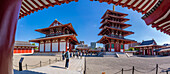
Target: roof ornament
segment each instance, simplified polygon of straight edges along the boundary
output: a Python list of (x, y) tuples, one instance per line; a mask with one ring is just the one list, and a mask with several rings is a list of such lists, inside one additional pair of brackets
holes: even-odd
[(115, 5), (113, 5), (113, 11), (115, 11)]

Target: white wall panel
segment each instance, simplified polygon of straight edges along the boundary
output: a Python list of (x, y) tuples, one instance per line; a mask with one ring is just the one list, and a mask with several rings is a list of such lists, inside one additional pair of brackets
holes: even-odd
[(45, 43), (45, 51), (49, 52), (50, 51), (51, 43)]
[(40, 52), (44, 52), (44, 44), (40, 44)]
[(60, 42), (60, 51), (65, 51), (66, 49), (66, 42)]
[(52, 51), (58, 51), (58, 43), (52, 43)]
[(67, 49), (69, 49), (69, 43), (67, 43)]

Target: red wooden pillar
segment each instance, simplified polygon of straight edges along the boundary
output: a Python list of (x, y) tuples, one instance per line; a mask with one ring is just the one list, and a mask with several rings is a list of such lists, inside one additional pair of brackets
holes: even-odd
[(0, 74), (12, 74), (13, 72), (13, 67), (12, 62), (13, 54), (14, 44), (15, 38), (16, 26), (17, 24), (19, 11), (21, 7), (22, 0), (1, 0), (0, 3), (0, 10), (1, 8), (0, 15), (0, 42), (1, 40), (0, 45)]
[(50, 50), (52, 53), (52, 40), (50, 40), (51, 44)]
[(154, 55), (153, 48), (152, 50), (152, 55)]
[(111, 51), (111, 42), (109, 42), (110, 46), (110, 53)]
[(38, 52), (40, 52), (40, 43), (39, 41)]
[(73, 45), (73, 49), (75, 49), (75, 45)]
[(125, 52), (125, 48), (123, 43), (123, 52)]
[(149, 50), (147, 48), (147, 55), (149, 55)]
[(149, 55), (151, 55), (151, 49), (149, 49)]
[(142, 49), (142, 55), (144, 55), (145, 51), (144, 53), (144, 49)]
[(69, 52), (71, 52), (71, 44), (69, 40)]
[(60, 39), (58, 39), (58, 52), (60, 52)]
[(114, 43), (114, 52), (116, 52), (116, 43)]
[(67, 51), (67, 46), (68, 38), (66, 38), (66, 53)]
[(44, 53), (45, 51), (45, 47), (46, 41), (44, 41)]

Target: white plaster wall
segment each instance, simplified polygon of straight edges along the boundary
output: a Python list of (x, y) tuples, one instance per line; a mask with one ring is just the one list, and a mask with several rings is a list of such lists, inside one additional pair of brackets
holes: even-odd
[(44, 44), (40, 44), (40, 52), (44, 52)]
[(52, 51), (58, 51), (58, 43), (52, 43)]
[(45, 43), (45, 51), (49, 52), (50, 51), (51, 43)]
[(60, 42), (60, 51), (66, 51), (66, 42)]
[(32, 53), (34, 53), (34, 48), (32, 48)]

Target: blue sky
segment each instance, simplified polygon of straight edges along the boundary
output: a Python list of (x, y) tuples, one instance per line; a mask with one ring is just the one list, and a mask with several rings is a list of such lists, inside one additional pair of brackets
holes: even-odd
[[(98, 28), (102, 25), (100, 23), (102, 19), (101, 18), (107, 9), (113, 10), (113, 4), (101, 3), (100, 3), (96, 1), (84, 0), (80, 0), (77, 2), (72, 2), (68, 4), (58, 5), (57, 5), (53, 7), (49, 7), (48, 9), (40, 10), (19, 20), (18, 22), (16, 34), (16, 38), (14, 38), (18, 41), (26, 41), (37, 38), (45, 36), (46, 35), (36, 32), (35, 29), (37, 29), (49, 27), (50, 24), (56, 19), (63, 24), (72, 23), (73, 26), (78, 35), (77, 38), (80, 41), (85, 41), (86, 44), (90, 44), (90, 42), (95, 42), (99, 40), (102, 36), (98, 36), (98, 33), (102, 30)], [(140, 18), (143, 16), (142, 14), (127, 8), (128, 7), (123, 8), (120, 6), (116, 6), (115, 12), (116, 11), (124, 13), (129, 14), (126, 18), (130, 19), (131, 20), (125, 23), (129, 24), (133, 25), (132, 26), (124, 30), (132, 31), (135, 33), (132, 35), (127, 36), (126, 38), (135, 40), (139, 42), (140, 42), (143, 40), (149, 40), (153, 38), (155, 39), (158, 44), (170, 43), (170, 36), (160, 32), (161, 31), (157, 31), (155, 28), (151, 28), (151, 26), (147, 26), (144, 21)]]

